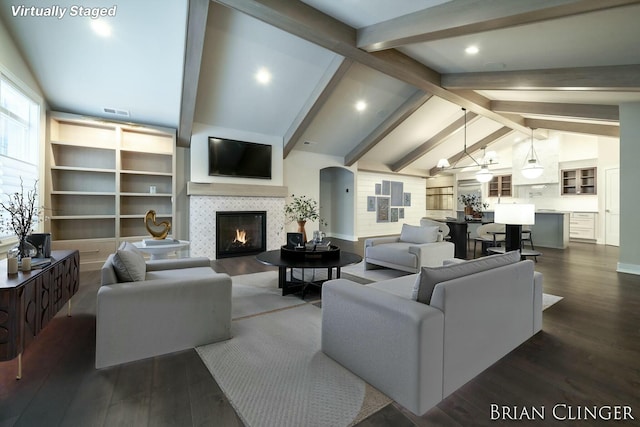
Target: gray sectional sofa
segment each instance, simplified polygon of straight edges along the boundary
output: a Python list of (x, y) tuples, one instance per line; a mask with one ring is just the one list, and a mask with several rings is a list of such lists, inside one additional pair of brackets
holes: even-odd
[[(412, 300), (417, 274), (394, 279), (363, 285), (345, 279), (327, 281), (322, 288), (322, 351), (417, 415), (423, 414), (457, 389), (539, 331), (542, 326), (542, 274), (535, 272), (533, 261), (518, 261), (466, 275), (436, 284), (428, 304)], [(444, 269), (466, 269), (457, 265), (435, 269), (438, 276), (445, 277), (450, 273)], [(492, 256), (463, 263), (472, 265)]]

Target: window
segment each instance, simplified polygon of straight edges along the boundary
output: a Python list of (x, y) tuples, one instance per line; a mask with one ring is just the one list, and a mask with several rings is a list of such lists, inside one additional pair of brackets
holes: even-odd
[[(0, 73), (0, 196), (3, 202), (7, 202), (7, 195), (20, 192), (21, 177), (24, 184), (25, 193), (34, 186), (34, 182), (38, 179), (40, 106), (8, 79), (5, 75)], [(0, 223), (5, 224), (8, 215), (3, 209), (0, 213)], [(0, 238), (12, 235), (11, 230), (6, 230), (4, 226), (0, 234)]]
[(426, 189), (426, 193), (427, 197), (426, 199), (427, 205), (427, 210), (449, 210), (453, 209), (453, 189), (452, 185), (447, 187), (431, 187)]

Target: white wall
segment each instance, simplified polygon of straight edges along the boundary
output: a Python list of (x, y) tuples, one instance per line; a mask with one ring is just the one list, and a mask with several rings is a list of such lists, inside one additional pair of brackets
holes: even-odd
[[(399, 234), (403, 223), (418, 225), (421, 218), (425, 216), (426, 210), (426, 183), (424, 178), (361, 171), (357, 173), (356, 186), (356, 229), (359, 237), (366, 237), (386, 235)], [(375, 184), (383, 183), (381, 181), (398, 181), (403, 183), (403, 193), (411, 193), (411, 206), (404, 206), (405, 217), (397, 222), (382, 222), (378, 223), (376, 220), (376, 212), (367, 212), (367, 196), (376, 196), (375, 191)]]
[(42, 92), (36, 78), (33, 76), (29, 67), (22, 57), (14, 42), (3, 23), (0, 19), (0, 70), (13, 80), (18, 80), (26, 85), (33, 91), (42, 97)]
[[(191, 141), (191, 181), (201, 183), (221, 183), (255, 185), (264, 185), (279, 186), (283, 185), (283, 161), (282, 138), (280, 137), (254, 133), (233, 129), (229, 129), (198, 123), (194, 123)], [(208, 138), (212, 136), (215, 137), (225, 138), (271, 145), (272, 147), (272, 179), (257, 179), (213, 176), (208, 176)]]
[(620, 247), (618, 269), (620, 271), (636, 274), (640, 274), (640, 260), (638, 256), (640, 252), (640, 229), (637, 224), (637, 214), (640, 210), (640, 193), (637, 188), (640, 181), (640, 169), (637, 164), (640, 154), (640, 114), (640, 103), (622, 103), (620, 107), (620, 229)]
[[(355, 166), (347, 168), (343, 165), (343, 158), (293, 150), (284, 161), (284, 185), (288, 187), (289, 195), (305, 195), (314, 199), (322, 204), (320, 189), (320, 170), (331, 167), (345, 168), (357, 175), (357, 170)], [(308, 222), (305, 227), (310, 238), (310, 234), (314, 230), (320, 229), (318, 222)], [(292, 232), (297, 230), (297, 225), (294, 223), (285, 224), (286, 231)], [(291, 202), (289, 197), (286, 202)]]

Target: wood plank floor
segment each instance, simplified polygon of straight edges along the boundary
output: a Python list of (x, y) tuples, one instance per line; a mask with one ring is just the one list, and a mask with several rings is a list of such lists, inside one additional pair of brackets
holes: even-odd
[[(545, 312), (542, 331), (464, 386), (422, 417), (417, 417), (393, 403), (360, 423), (361, 427), (387, 426), (552, 425), (606, 425), (614, 421), (556, 421), (550, 413), (557, 403), (574, 406), (613, 405), (630, 405), (636, 420), (616, 421), (614, 425), (640, 425), (640, 277), (615, 272), (618, 248), (599, 245), (572, 243), (567, 250), (541, 249), (543, 254), (535, 268), (544, 274), (544, 291), (565, 298)], [(95, 322), (95, 295), (100, 275), (93, 273), (81, 273), (81, 288), (73, 300), (72, 318), (60, 313), (28, 348), (23, 357), (23, 380), (15, 381), (16, 361), (0, 362), (0, 427), (23, 426), (242, 426), (241, 421), (194, 351), (190, 350), (101, 370), (94, 370)], [(491, 404), (524, 407), (546, 408), (546, 419), (533, 421), (491, 420)], [(217, 271), (234, 275), (271, 270), (251, 257), (216, 260), (212, 264)], [(362, 254), (362, 242), (339, 242), (343, 248)]]

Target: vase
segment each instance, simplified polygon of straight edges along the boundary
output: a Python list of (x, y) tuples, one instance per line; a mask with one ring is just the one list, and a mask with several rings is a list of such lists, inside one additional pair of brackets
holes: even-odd
[(306, 243), (307, 242), (307, 238), (305, 228), (306, 221), (297, 220), (298, 228), (298, 232), (301, 233), (302, 233), (303, 238), (303, 242)]
[(25, 235), (25, 238), (20, 239), (19, 243), (13, 248), (12, 252), (15, 253), (16, 257), (20, 260), (25, 257), (34, 257), (37, 253), (37, 248), (31, 243), (27, 240)]
[(474, 212), (473, 208), (470, 206), (465, 206), (464, 208), (464, 212), (465, 216), (472, 216)]

